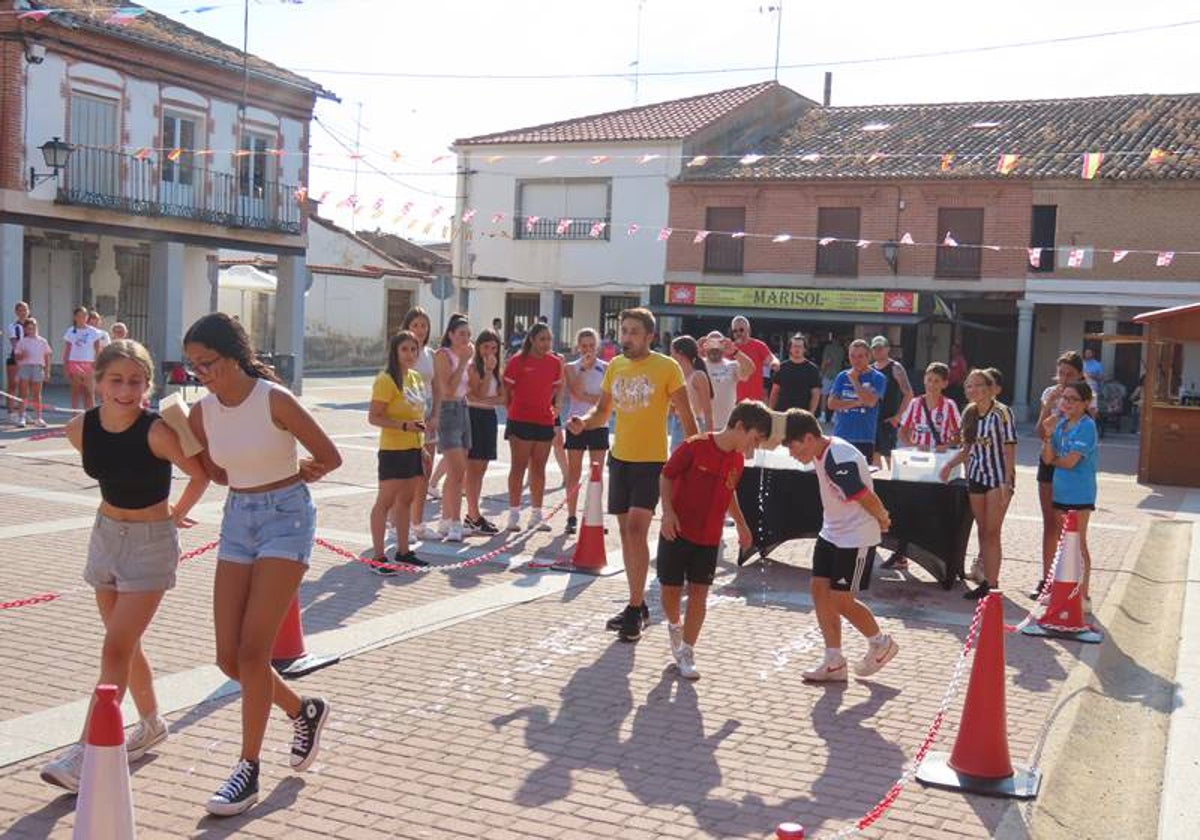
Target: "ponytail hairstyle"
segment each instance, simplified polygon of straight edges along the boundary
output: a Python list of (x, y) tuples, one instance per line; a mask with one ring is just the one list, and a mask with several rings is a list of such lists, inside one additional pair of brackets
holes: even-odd
[(451, 337), (456, 330), (464, 326), (469, 326), (469, 320), (466, 315), (459, 313), (453, 313), (449, 318), (447, 325), (440, 344), (440, 348), (449, 348), (452, 342)]
[(690, 360), (693, 372), (698, 371), (704, 373), (706, 382), (708, 383), (710, 399), (716, 394), (705, 362), (700, 354), (697, 341), (691, 335), (680, 335), (673, 339), (670, 346), (671, 350)]
[(273, 368), (258, 359), (246, 330), (239, 321), (222, 312), (218, 312), (203, 316), (191, 325), (184, 336), (183, 344), (199, 344), (223, 357), (235, 360), (246, 375), (255, 379), (263, 379), (278, 384), (282, 384)]
[(549, 333), (551, 332), (549, 325), (545, 323), (538, 322), (531, 327), (526, 335), (519, 352), (524, 355), (529, 355), (532, 349), (534, 339), (538, 337), (542, 332)]
[(387, 363), (387, 371), (399, 391), (404, 392), (404, 377), (407, 371), (400, 364), (398, 353), (399, 347), (406, 341), (412, 342), (419, 350), (420, 346), (415, 335), (411, 331), (400, 329), (389, 340)]
[(427, 312), (421, 306), (417, 306), (410, 309), (403, 318), (400, 325), (400, 330), (413, 332), (415, 338), (415, 332), (412, 328), (413, 322), (420, 318), (425, 320), (426, 324), (426, 332), (424, 341), (418, 342), (421, 347), (427, 346), (432, 329), (431, 328), (432, 322)]
[(483, 329), (475, 339), (475, 351), (472, 363), (478, 376), (482, 379), (486, 376), (482, 349), (485, 344), (492, 343), (496, 344), (497, 365), (493, 373), (498, 387), (502, 383), (501, 367), (503, 344), (498, 333), (490, 329)]
[[(978, 438), (978, 428), (980, 417), (978, 405), (973, 402), (964, 409), (962, 420), (962, 441), (968, 445), (973, 445)], [(989, 369), (972, 369), (966, 378), (965, 382), (971, 378), (977, 376), (983, 379), (989, 388), (994, 389), (998, 384)]]

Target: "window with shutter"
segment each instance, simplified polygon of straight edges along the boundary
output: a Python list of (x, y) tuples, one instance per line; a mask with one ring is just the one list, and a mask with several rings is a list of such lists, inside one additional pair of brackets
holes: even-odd
[(1036, 205), (1032, 207), (1031, 234), (1030, 248), (1041, 248), (1038, 267), (1029, 266), (1029, 271), (1042, 273), (1054, 271), (1055, 262), (1056, 214), (1057, 209), (1056, 205)]
[(979, 279), (981, 275), (982, 248), (969, 246), (982, 246), (984, 213), (983, 208), (941, 208), (938, 212), (938, 243), (946, 243), (948, 235), (958, 246), (939, 244), (937, 252), (935, 276), (940, 278)]
[(858, 249), (856, 244), (860, 237), (860, 209), (856, 207), (843, 207), (839, 208), (818, 208), (818, 240), (833, 239), (838, 240), (822, 244), (818, 241), (816, 275), (857, 277), (858, 273)]
[(705, 228), (709, 233), (704, 242), (704, 272), (743, 274), (744, 262), (743, 238), (731, 235), (745, 230), (745, 207), (711, 207), (706, 210)]

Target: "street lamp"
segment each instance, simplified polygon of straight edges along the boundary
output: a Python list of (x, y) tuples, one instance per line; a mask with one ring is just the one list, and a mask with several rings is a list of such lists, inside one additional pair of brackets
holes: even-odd
[(31, 189), (46, 180), (57, 179), (60, 171), (65, 167), (71, 154), (75, 147), (55, 136), (40, 147), (45, 163), (52, 171), (48, 173), (37, 173), (34, 167), (30, 167), (30, 183)]
[(895, 241), (889, 240), (882, 244), (883, 257), (894, 275), (898, 273), (898, 256), (899, 246)]

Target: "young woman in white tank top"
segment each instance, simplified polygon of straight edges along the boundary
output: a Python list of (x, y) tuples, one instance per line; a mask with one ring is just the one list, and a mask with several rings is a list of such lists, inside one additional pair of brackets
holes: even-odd
[(464, 528), (469, 532), (491, 536), (498, 533), (500, 529), (481, 514), (480, 503), (484, 478), (489, 463), (497, 459), (498, 433), (498, 421), (496, 407), (504, 404), (503, 385), (500, 370), (501, 338), (495, 331), (483, 330), (475, 341), (475, 353), (468, 370), (468, 403), (471, 422), (471, 445), (468, 455), (466, 478), (467, 515), (464, 519)]
[(441, 521), (438, 532), (447, 541), (462, 542), (463, 528), (461, 505), (467, 464), (467, 456), (471, 443), (471, 429), (467, 401), (468, 371), (474, 351), (468, 319), (465, 315), (457, 313), (450, 316), (440, 347), (435, 355), (434, 388), (439, 399), (438, 444), (446, 474), (441, 513)]
[[(189, 328), (183, 342), (188, 364), (209, 393), (190, 410), (189, 425), (205, 449), (200, 458), (213, 481), (230, 485), (222, 521), (213, 599), (218, 665), (226, 675), (242, 684), (242, 741), (240, 758), (229, 778), (206, 804), (212, 814), (224, 816), (243, 812), (257, 801), (260, 752), (272, 701), (291, 717), (294, 729), (290, 763), (293, 770), (307, 769), (315, 758), (329, 706), (320, 698), (301, 698), (271, 669), (270, 654), (277, 634), (307, 568), (315, 530), (315, 509), (306, 485), (342, 465), (337, 448), (299, 401), (275, 379), (273, 371), (258, 361), (243, 326), (222, 312), (204, 316)], [(299, 460), (297, 443), (313, 455)]]
[(410, 516), (410, 542), (441, 539), (435, 528), (425, 523), (424, 516), (426, 497), (434, 465), (437, 437), (439, 398), (433, 386), (434, 376), (434, 354), (428, 343), (431, 332), (431, 321), (425, 310), (420, 307), (414, 307), (407, 312), (401, 323), (401, 329), (413, 332), (421, 348), (415, 367), (425, 383), (427, 403), (426, 410), (424, 448), (424, 472), (415, 490)]
[[(597, 357), (600, 342), (596, 331), (590, 328), (582, 328), (576, 335), (576, 350), (580, 357), (564, 366), (567, 417), (584, 416), (595, 406), (602, 394), (601, 385), (608, 364)], [(577, 511), (584, 452), (589, 454), (589, 464), (602, 463), (609, 446), (609, 431), (606, 425), (577, 435), (566, 432), (565, 447), (568, 465), (565, 477), (568, 507), (567, 534), (574, 534), (577, 530)]]

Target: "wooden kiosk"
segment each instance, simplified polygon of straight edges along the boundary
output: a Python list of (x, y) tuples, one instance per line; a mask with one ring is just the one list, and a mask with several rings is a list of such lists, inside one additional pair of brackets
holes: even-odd
[(1138, 477), (1140, 482), (1179, 486), (1200, 487), (1200, 302), (1141, 314), (1132, 319), (1146, 328), (1143, 336), (1145, 372), (1143, 383)]

